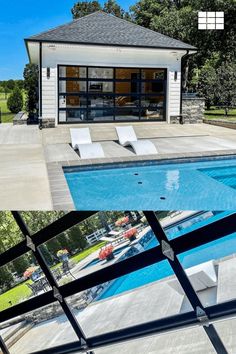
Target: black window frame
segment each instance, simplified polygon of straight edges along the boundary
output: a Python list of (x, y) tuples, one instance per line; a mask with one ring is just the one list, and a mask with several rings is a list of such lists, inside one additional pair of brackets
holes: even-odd
[[(58, 64), (57, 67), (58, 76), (57, 111), (57, 124), (83, 124), (87, 122), (96, 124), (100, 123), (111, 122), (132, 122), (136, 121), (147, 122), (154, 122), (156, 121), (163, 122), (167, 120), (167, 68), (161, 67), (123, 67), (101, 66), (70, 65), (64, 64)], [(62, 122), (60, 120), (60, 112), (62, 111), (66, 112), (70, 110), (79, 110), (79, 108), (60, 108), (59, 104), (60, 100), (60, 96), (87, 96), (87, 107), (82, 109), (86, 109), (86, 119), (79, 121), (68, 121), (66, 116), (66, 121)], [(109, 108), (114, 110), (112, 113), (113, 119), (109, 120), (103, 119), (98, 120), (100, 121), (94, 121), (93, 119), (89, 119), (89, 112), (92, 110), (102, 110), (106, 109), (97, 107), (93, 109), (94, 108), (89, 107), (89, 97), (96, 94), (97, 96), (102, 95), (113, 96), (113, 107)], [(137, 96), (139, 103), (137, 107), (138, 112), (137, 119), (134, 118), (130, 119), (116, 119), (117, 106), (115, 104), (115, 98), (121, 96)], [(143, 108), (141, 105), (141, 97), (151, 97), (164, 96), (162, 111), (163, 111), (163, 117), (154, 119), (142, 118), (143, 114), (142, 115)], [(76, 93), (66, 93), (60, 92), (60, 81), (80, 81), (86, 82), (86, 92)], [(71, 67), (86, 68), (86, 78), (64, 77), (60, 77), (60, 67)], [(88, 86), (90, 81), (101, 82), (113, 82), (113, 92), (89, 92)], [(113, 79), (96, 78), (92, 78), (88, 77), (89, 68), (102, 68), (113, 69)], [(116, 93), (116, 82), (132, 82), (137, 83), (139, 89), (139, 93)], [(141, 86), (143, 82), (162, 82), (164, 89), (163, 93), (148, 93), (146, 94), (141, 92)], [(139, 71), (139, 78), (134, 80), (126, 79), (116, 79), (116, 69), (135, 69)], [(149, 70), (147, 69), (156, 70), (164, 70), (164, 79), (151, 79), (153, 80), (146, 79), (142, 79), (142, 70)], [(121, 111), (122, 111), (122, 107), (119, 107)]]
[[(89, 353), (96, 348), (121, 342), (125, 340), (133, 339), (194, 325), (201, 325), (217, 353), (226, 354), (227, 352), (223, 343), (214, 326), (213, 322), (224, 318), (236, 317), (236, 299), (231, 300), (207, 307), (203, 306), (188, 277), (178, 259), (179, 254), (221, 238), (226, 237), (236, 231), (236, 212), (171, 240), (167, 236), (156, 216), (155, 212), (149, 211), (143, 212), (157, 240), (159, 245), (129, 258), (84, 276), (67, 284), (59, 286), (53, 276), (41, 252), (39, 246), (84, 220), (96, 214), (96, 211), (90, 212), (70, 212), (56, 220), (51, 224), (32, 234), (26, 224), (20, 212), (13, 211), (12, 214), (25, 239), (0, 255), (0, 267), (3, 266), (31, 250), (45, 275), (52, 290), (2, 311), (0, 315), (0, 323), (50, 304), (56, 301), (60, 304), (66, 316), (77, 336), (78, 341), (39, 351), (36, 353), (75, 353), (87, 351)], [(154, 321), (145, 323), (87, 338), (75, 317), (72, 310), (68, 304), (66, 298), (87, 289), (158, 262), (167, 260), (192, 306), (193, 310)], [(0, 348), (4, 354), (10, 354), (1, 336), (0, 335)]]

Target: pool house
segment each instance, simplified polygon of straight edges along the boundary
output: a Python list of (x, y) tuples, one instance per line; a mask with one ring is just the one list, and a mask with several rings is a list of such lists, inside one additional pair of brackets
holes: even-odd
[(48, 31), (29, 37), (25, 41), (30, 61), (39, 65), (39, 115), (42, 119), (43, 126), (49, 127), (67, 123), (92, 123), (122, 121), (160, 121), (169, 123), (175, 122), (182, 113), (181, 74), (182, 58), (196, 52), (196, 48), (190, 45), (106, 13), (99, 11)]

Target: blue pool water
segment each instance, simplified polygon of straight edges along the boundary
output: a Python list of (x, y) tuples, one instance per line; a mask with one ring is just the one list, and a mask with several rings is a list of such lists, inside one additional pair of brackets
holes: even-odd
[(162, 164), (157, 162), (129, 167), (115, 167), (108, 169), (87, 170), (71, 169), (64, 169), (65, 175), (75, 206), (77, 210), (118, 210), (122, 207), (123, 210), (139, 210), (141, 205), (143, 210), (236, 210), (236, 157), (232, 158), (193, 162), (174, 163)]
[[(173, 274), (171, 267), (167, 261), (160, 262), (123, 276), (115, 280), (107, 290), (100, 296), (99, 300), (107, 298), (155, 281), (162, 279)], [(236, 233), (230, 235), (212, 242), (188, 251), (178, 256), (181, 263), (184, 268), (188, 268), (213, 259), (219, 259), (227, 256), (236, 253)], [(184, 229), (184, 230), (173, 232), (167, 230), (168, 238), (171, 239), (178, 237), (182, 234), (186, 233), (210, 223), (223, 217), (230, 213), (222, 212), (206, 220), (203, 220), (198, 223)], [(152, 240), (145, 249), (150, 249), (158, 245), (157, 239), (153, 236)]]

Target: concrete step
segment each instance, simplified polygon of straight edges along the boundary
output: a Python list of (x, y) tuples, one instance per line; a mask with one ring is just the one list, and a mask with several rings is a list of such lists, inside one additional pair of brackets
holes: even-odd
[[(20, 339), (34, 326), (34, 323), (31, 323), (24, 321), (12, 327), (9, 327), (9, 329), (5, 330), (3, 334), (2, 333), (2, 337), (8, 349), (10, 348)], [(0, 353), (1, 354), (1, 350)]]

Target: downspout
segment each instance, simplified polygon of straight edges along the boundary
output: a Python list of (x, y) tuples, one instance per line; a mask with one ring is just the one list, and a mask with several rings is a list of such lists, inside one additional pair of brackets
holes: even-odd
[(39, 128), (41, 131), (42, 127), (42, 42), (39, 42)]
[(189, 57), (189, 49), (188, 51), (187, 49), (186, 54), (183, 55), (181, 59), (181, 82), (180, 99), (180, 121), (179, 119), (180, 124), (184, 124), (184, 122), (182, 114), (182, 104), (183, 94), (182, 90), (183, 84), (183, 59), (187, 57), (188, 55)]

